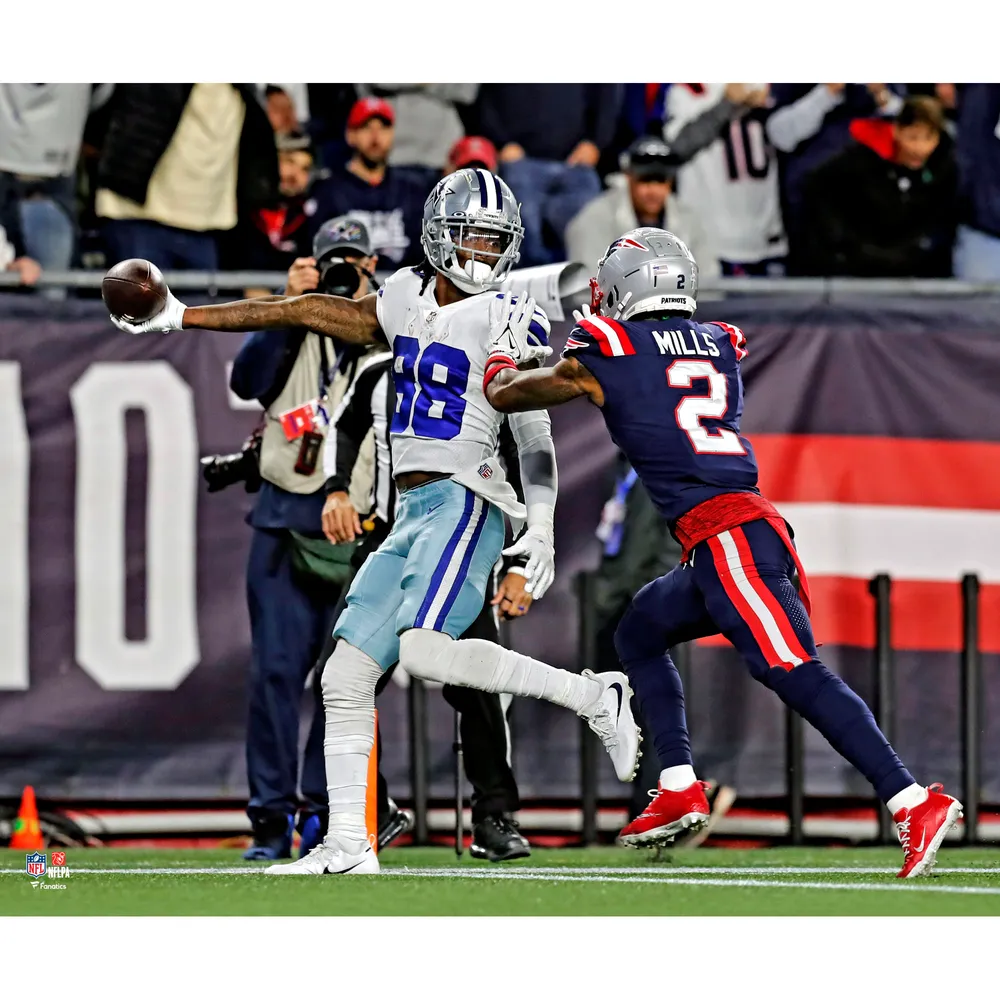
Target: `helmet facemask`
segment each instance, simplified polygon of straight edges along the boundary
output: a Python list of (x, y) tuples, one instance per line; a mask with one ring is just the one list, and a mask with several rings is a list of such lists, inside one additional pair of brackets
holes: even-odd
[[(461, 170), (441, 181), (426, 205), (421, 241), (430, 264), (463, 291), (474, 294), (500, 287), (520, 257), (519, 251), (524, 231), (520, 221), (519, 209), (506, 185), (486, 170)], [(490, 202), (490, 207), (479, 207), (483, 197), (471, 185), (474, 178), (481, 192), (488, 177), (495, 183), (498, 196)], [(500, 206), (494, 209), (493, 200)]]

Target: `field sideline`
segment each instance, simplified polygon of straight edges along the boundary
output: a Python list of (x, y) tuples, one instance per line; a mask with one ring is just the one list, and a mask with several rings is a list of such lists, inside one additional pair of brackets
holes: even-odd
[(903, 882), (895, 878), (901, 852), (890, 848), (777, 848), (747, 851), (708, 848), (672, 854), (654, 862), (652, 853), (603, 848), (534, 851), (533, 858), (500, 866), (474, 861), (466, 854), (460, 862), (448, 848), (401, 848), (385, 852), (382, 876), (276, 878), (262, 876), (261, 868), (242, 861), (238, 850), (67, 850), (67, 879), (41, 878), (36, 888), (24, 870), (25, 852), (0, 851), (0, 915), (490, 915), (494, 916), (733, 915), (1000, 915), (1000, 849), (943, 850), (933, 877)]

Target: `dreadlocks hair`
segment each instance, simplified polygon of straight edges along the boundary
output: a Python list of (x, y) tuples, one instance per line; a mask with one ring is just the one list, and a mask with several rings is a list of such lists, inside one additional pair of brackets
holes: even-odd
[(412, 271), (423, 279), (419, 295), (423, 296), (430, 282), (436, 277), (437, 272), (426, 256), (425, 256), (422, 262), (418, 265), (412, 268)]

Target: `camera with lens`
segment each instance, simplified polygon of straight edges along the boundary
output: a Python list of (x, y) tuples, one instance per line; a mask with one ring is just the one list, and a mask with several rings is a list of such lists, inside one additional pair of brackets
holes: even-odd
[[(341, 257), (329, 257), (320, 261), (317, 266), (319, 273), (318, 291), (325, 294), (349, 298), (353, 298), (360, 286), (362, 270), (358, 264)], [(370, 279), (374, 276), (365, 271)]]
[(346, 215), (327, 220), (318, 230), (313, 240), (313, 255), (319, 275), (318, 291), (325, 294), (348, 298), (353, 298), (360, 288), (362, 276), (368, 276), (370, 287), (377, 287), (374, 274), (363, 265), (364, 260), (373, 258), (374, 250), (367, 224), (359, 218)]
[(200, 459), (203, 477), (208, 485), (208, 492), (213, 493), (243, 481), (246, 493), (255, 493), (260, 489), (261, 479), (259, 466), (262, 434), (256, 430), (244, 442), (240, 451), (226, 455), (206, 456)]

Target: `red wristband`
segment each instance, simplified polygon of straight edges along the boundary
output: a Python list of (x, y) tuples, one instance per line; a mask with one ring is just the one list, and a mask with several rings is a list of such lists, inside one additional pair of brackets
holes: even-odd
[(483, 385), (483, 391), (485, 395), (489, 383), (503, 370), (510, 368), (516, 371), (517, 367), (513, 360), (508, 355), (492, 355), (487, 360), (484, 376)]

